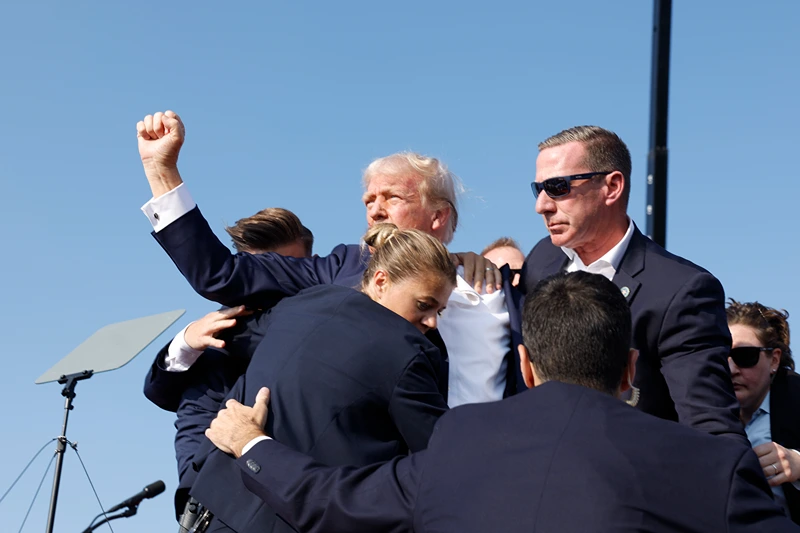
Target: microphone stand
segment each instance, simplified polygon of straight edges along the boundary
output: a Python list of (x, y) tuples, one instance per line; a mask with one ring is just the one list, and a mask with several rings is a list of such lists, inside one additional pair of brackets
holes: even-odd
[(112, 520), (120, 518), (128, 517), (132, 516), (136, 514), (138, 509), (138, 505), (131, 505), (126, 510), (115, 515), (107, 516), (102, 520), (95, 524), (91, 524), (81, 533), (89, 533), (98, 527)]
[(65, 385), (62, 391), (62, 396), (66, 397), (65, 404), (65, 409), (61, 435), (57, 437), (56, 462), (54, 478), (47, 523), (46, 532), (52, 533), (53, 529), (57, 502), (64, 457), (67, 443), (66, 434), (69, 413), (73, 408), (72, 401), (75, 396), (74, 390), (78, 381), (88, 379), (93, 375), (93, 370), (83, 370), (85, 371), (67, 375), (63, 375), (58, 379), (58, 383)]

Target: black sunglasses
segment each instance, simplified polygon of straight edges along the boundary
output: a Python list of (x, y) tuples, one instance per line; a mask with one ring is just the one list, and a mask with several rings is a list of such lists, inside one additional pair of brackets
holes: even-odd
[(740, 346), (742, 347), (731, 348), (729, 356), (739, 368), (750, 368), (756, 365), (758, 363), (761, 351), (772, 351), (774, 348), (750, 346)]
[(601, 175), (610, 174), (611, 171), (604, 172), (593, 172), (567, 176), (550, 178), (539, 182), (534, 181), (530, 184), (535, 198), (543, 191), (551, 198), (556, 198), (568, 195), (571, 191), (571, 181), (576, 180), (583, 180), (590, 179), (596, 176)]

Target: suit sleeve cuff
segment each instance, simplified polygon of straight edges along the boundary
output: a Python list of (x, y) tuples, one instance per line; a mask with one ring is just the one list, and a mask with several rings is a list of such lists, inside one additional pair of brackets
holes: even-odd
[(273, 440), (267, 436), (260, 436), (254, 438), (245, 445), (242, 450), (242, 457), (249, 451), (257, 444), (262, 441), (267, 440)]
[(147, 217), (156, 233), (160, 231), (170, 224), (196, 207), (196, 205), (188, 189), (182, 182), (178, 187), (157, 198), (152, 198), (142, 206), (141, 210)]

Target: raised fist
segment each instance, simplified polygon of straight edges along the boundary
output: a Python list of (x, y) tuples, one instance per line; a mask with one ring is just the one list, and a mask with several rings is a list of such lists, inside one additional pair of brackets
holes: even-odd
[(178, 156), (185, 137), (185, 129), (180, 117), (172, 111), (168, 111), (148, 115), (141, 121), (137, 122), (137, 134), (140, 157), (145, 168), (150, 167), (172, 168), (177, 166)]

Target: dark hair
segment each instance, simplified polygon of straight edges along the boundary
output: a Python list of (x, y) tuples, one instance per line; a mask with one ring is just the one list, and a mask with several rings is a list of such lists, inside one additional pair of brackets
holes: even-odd
[(313, 235), (309, 229), (302, 225), (298, 217), (290, 211), (282, 208), (266, 208), (251, 216), (238, 220), (233, 226), (224, 228), (231, 237), (234, 247), (239, 252), (267, 252), (297, 242), (302, 242), (307, 255), (311, 257), (313, 245)]
[(623, 372), (627, 365), (631, 342), (632, 323), (630, 309), (619, 288), (603, 276), (580, 271), (572, 273), (560, 273), (541, 281), (527, 297), (523, 311), (523, 336), (530, 360), (541, 380), (572, 383), (615, 395), (620, 384)]
[(780, 366), (794, 370), (795, 366), (790, 349), (790, 333), (788, 321), (789, 313), (785, 310), (779, 310), (765, 306), (757, 302), (741, 303), (729, 297), (726, 313), (729, 326), (737, 324), (749, 327), (753, 329), (762, 347), (777, 348), (781, 350)]
[(593, 171), (601, 172), (608, 171), (620, 171), (624, 177), (623, 206), (627, 207), (630, 195), (631, 182), (630, 178), (632, 169), (631, 156), (628, 148), (618, 135), (613, 132), (597, 126), (577, 126), (563, 131), (541, 142), (538, 146), (540, 151), (549, 148), (566, 144), (572, 142), (580, 142), (584, 147), (586, 152), (584, 164)]
[(513, 238), (507, 237), (501, 237), (494, 241), (484, 248), (480, 255), (484, 255), (489, 252), (495, 249), (502, 247), (509, 247), (517, 249), (521, 252), (521, 249), (519, 245)]

